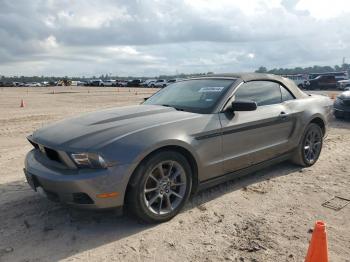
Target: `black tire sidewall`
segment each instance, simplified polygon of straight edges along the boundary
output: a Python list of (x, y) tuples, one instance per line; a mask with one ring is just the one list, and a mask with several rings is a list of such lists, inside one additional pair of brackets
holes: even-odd
[[(133, 193), (132, 194), (134, 206), (128, 207), (135, 210), (132, 211), (142, 220), (149, 223), (155, 223), (164, 222), (169, 220), (175, 216), (183, 207), (189, 198), (192, 187), (192, 173), (191, 168), (186, 158), (182, 154), (172, 151), (162, 151), (150, 157), (143, 162), (136, 171), (135, 175), (135, 179), (133, 182), (134, 186), (132, 189)], [(182, 201), (179, 206), (169, 213), (164, 215), (157, 215), (150, 211), (146, 206), (144, 199), (144, 194), (143, 189), (147, 179), (146, 173), (147, 175), (157, 164), (163, 161), (167, 161), (168, 160), (174, 160), (180, 164), (183, 168), (185, 172), (186, 176), (187, 184), (185, 195)]]

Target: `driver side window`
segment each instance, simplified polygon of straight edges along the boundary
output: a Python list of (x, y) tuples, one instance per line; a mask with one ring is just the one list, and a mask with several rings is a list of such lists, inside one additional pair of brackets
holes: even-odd
[(258, 106), (270, 105), (275, 104), (281, 103), (281, 93), (279, 84), (274, 82), (268, 81), (252, 81), (243, 84), (235, 93), (235, 100), (238, 101), (244, 100), (248, 100), (256, 102)]

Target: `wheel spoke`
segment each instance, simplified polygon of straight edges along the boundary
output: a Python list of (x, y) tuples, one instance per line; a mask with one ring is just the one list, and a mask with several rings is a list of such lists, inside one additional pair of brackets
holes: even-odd
[(181, 174), (181, 172), (177, 170), (172, 176), (171, 179), (173, 181), (175, 181), (177, 177)]
[(165, 195), (165, 199), (167, 204), (167, 206), (169, 210), (173, 210), (173, 208), (170, 200), (169, 195)]
[(170, 177), (172, 169), (173, 169), (174, 163), (173, 161), (172, 161), (170, 166), (168, 172), (167, 176)]
[(148, 188), (147, 190), (147, 188), (143, 191), (146, 193), (152, 192), (157, 190), (159, 188), (156, 187), (154, 188)]
[(169, 194), (169, 195), (173, 195), (181, 199), (184, 198), (182, 196), (172, 190), (171, 190)]
[(164, 172), (162, 163), (158, 165), (157, 168), (162, 178), (163, 176), (164, 178)]
[(156, 194), (155, 196), (148, 201), (148, 206), (150, 206), (154, 203), (156, 199), (160, 197), (159, 194)]
[(155, 183), (156, 181), (158, 185), (159, 181), (159, 180), (155, 178), (151, 173), (149, 176), (149, 177), (155, 181)]
[(159, 215), (161, 212), (161, 211), (163, 200), (163, 196), (161, 196), (160, 199), (158, 213)]
[(185, 185), (185, 183), (183, 182), (179, 182), (177, 183), (175, 182), (170, 185), (172, 186), (178, 186)]

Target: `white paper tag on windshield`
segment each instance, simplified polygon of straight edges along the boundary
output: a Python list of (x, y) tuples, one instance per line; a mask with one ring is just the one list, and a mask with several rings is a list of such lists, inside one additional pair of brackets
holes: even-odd
[(220, 92), (225, 88), (223, 87), (202, 87), (198, 92), (202, 93), (207, 92)]

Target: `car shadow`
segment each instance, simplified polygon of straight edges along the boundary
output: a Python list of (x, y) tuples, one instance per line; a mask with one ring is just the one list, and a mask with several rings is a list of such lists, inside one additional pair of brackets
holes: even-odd
[[(59, 260), (123, 239), (161, 225), (148, 225), (142, 224), (127, 215), (117, 216), (114, 211), (89, 211), (73, 209), (58, 203), (53, 203), (33, 192), (23, 180), (0, 185), (0, 229), (0, 258), (10, 261), (15, 260)], [(200, 192), (192, 197), (185, 207), (184, 212), (229, 193), (239, 190), (244, 190), (251, 185), (280, 176), (284, 176), (301, 169), (296, 166), (285, 162), (219, 185)], [(6, 253), (3, 248), (10, 248), (11, 252)]]

